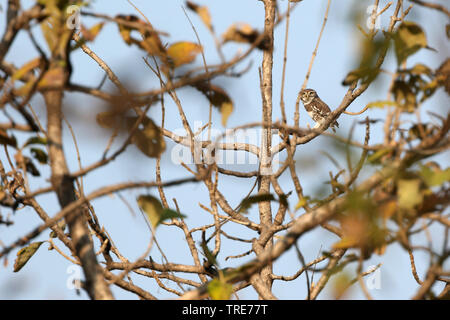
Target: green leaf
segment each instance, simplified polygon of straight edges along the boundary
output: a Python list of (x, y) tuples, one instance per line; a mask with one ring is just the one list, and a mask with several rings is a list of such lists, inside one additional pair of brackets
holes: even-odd
[(439, 168), (435, 168), (434, 170), (428, 166), (421, 166), (421, 169), (420, 174), (425, 182), (429, 187), (439, 186), (446, 182), (450, 181), (450, 167), (444, 170), (442, 170)]
[(427, 48), (427, 41), (426, 36), (422, 28), (417, 24), (413, 22), (409, 21), (404, 21), (398, 28), (394, 36), (395, 50), (398, 66), (411, 55), (415, 53), (422, 48)]
[(30, 151), (32, 155), (35, 159), (39, 161), (39, 163), (43, 164), (47, 164), (48, 162), (48, 156), (44, 150), (36, 148), (31, 148)]
[(398, 181), (397, 188), (398, 204), (400, 208), (405, 209), (413, 209), (417, 205), (421, 204), (423, 199), (423, 195), (420, 189), (420, 185), (421, 181), (418, 179), (403, 179)]
[(378, 150), (374, 153), (370, 155), (367, 159), (368, 162), (372, 164), (379, 164), (381, 160), (381, 158), (391, 152), (393, 150), (390, 148), (381, 148), (383, 149)]
[(212, 280), (211, 280), (209, 284), (208, 285), (207, 290), (210, 297), (214, 300), (229, 300), (233, 291), (233, 289), (232, 285), (226, 282), (216, 278)]
[(44, 241), (39, 241), (41, 242), (36, 242), (32, 243), (28, 246), (21, 249), (17, 252), (17, 257), (14, 264), (14, 270), (12, 271), (16, 272), (20, 271), (22, 268), (28, 261), (36, 252), (39, 248), (43, 242)]
[(150, 222), (155, 229), (159, 224), (165, 220), (175, 218), (185, 218), (186, 216), (179, 213), (173, 210), (163, 208), (161, 202), (157, 198), (150, 195), (140, 195), (137, 200), (139, 206), (146, 214)]
[(273, 195), (271, 194), (263, 194), (259, 195), (251, 196), (243, 200), (240, 205), (239, 213), (243, 213), (248, 211), (248, 210), (253, 204), (265, 201), (274, 201), (275, 199)]
[(160, 222), (174, 218), (186, 218), (187, 216), (177, 212), (171, 209), (166, 208), (161, 212)]
[(47, 143), (47, 138), (45, 137), (40, 137), (36, 136), (28, 139), (25, 143), (22, 148), (24, 148), (29, 145), (35, 144), (46, 145)]

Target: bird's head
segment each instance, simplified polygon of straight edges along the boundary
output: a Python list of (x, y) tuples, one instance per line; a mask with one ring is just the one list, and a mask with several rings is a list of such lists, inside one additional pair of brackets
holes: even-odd
[(308, 104), (312, 102), (317, 96), (317, 94), (315, 90), (311, 89), (304, 89), (300, 91), (300, 97), (303, 103), (304, 104)]

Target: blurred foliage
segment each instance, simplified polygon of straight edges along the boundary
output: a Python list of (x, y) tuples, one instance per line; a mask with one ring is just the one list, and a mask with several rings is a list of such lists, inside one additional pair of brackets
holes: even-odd
[(154, 229), (162, 222), (166, 220), (177, 218), (185, 218), (186, 216), (168, 208), (164, 208), (161, 203), (159, 199), (153, 196), (149, 195), (140, 195), (137, 200), (138, 205), (145, 213), (151, 224)]
[(43, 241), (38, 241), (40, 242), (34, 242), (25, 247), (21, 249), (17, 252), (17, 257), (14, 264), (14, 272), (16, 272), (20, 271), (31, 258), (37, 251), (41, 245), (42, 245)]

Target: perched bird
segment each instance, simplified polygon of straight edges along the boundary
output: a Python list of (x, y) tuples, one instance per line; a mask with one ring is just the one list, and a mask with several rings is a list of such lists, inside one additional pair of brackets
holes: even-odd
[[(304, 89), (300, 91), (300, 97), (302, 101), (307, 112), (310, 116), (316, 123), (315, 128), (319, 127), (326, 119), (331, 113), (331, 111), (327, 104), (320, 99), (315, 90), (311, 89)], [(334, 121), (330, 126), (335, 133), (336, 131), (334, 127), (339, 127), (338, 121)]]

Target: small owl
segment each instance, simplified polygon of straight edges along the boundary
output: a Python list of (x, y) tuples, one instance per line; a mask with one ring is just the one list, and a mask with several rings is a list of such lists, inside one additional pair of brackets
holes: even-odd
[[(302, 101), (307, 112), (310, 116), (316, 123), (315, 128), (319, 127), (324, 120), (330, 115), (331, 111), (327, 104), (322, 101), (317, 94), (315, 90), (311, 89), (305, 89), (300, 91), (300, 97)], [(338, 121), (334, 121), (330, 126), (335, 133), (336, 131), (334, 127), (339, 127)]]

